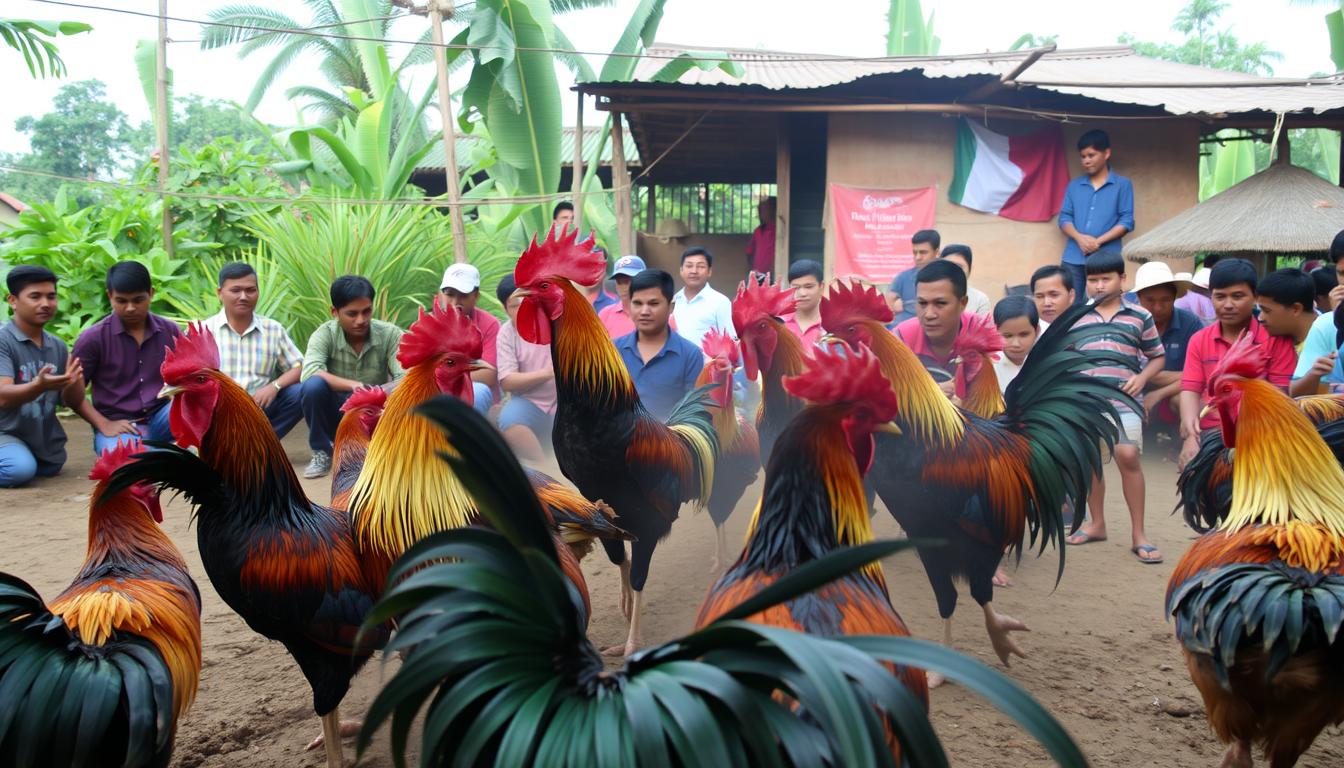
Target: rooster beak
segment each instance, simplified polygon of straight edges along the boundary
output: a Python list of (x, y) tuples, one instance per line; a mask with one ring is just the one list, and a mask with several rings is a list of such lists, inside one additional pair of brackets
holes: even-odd
[(903, 432), (895, 423), (889, 422), (885, 422), (874, 427), (874, 431), (898, 436), (903, 434)]
[(1202, 421), (1210, 412), (1212, 412), (1215, 407), (1211, 404), (1204, 406), (1199, 415), (1199, 417)]
[(532, 291), (525, 289), (518, 288), (520, 289), (516, 289), (513, 295), (520, 297), (526, 297), (532, 295)]
[(176, 394), (183, 391), (183, 387), (165, 385), (160, 391), (157, 396), (159, 398), (170, 398)]

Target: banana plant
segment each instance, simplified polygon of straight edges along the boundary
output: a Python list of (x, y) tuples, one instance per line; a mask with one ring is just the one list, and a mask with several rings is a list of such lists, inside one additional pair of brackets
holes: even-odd
[(1215, 135), (1220, 139), (1238, 139), (1219, 143), (1215, 142), (1208, 145), (1210, 149), (1209, 154), (1201, 157), (1200, 168), (1200, 188), (1199, 195), (1201, 202), (1231, 187), (1254, 174), (1257, 170), (1254, 148), (1249, 140), (1240, 139), (1243, 133), (1239, 130), (1222, 130)]
[(934, 14), (932, 10), (927, 19), (923, 15), (920, 0), (890, 0), (888, 14), (887, 56), (918, 56), (937, 55), (940, 45), (940, 38), (933, 34)]
[(21, 53), (33, 78), (63, 77), (67, 70), (55, 43), (45, 38), (55, 38), (59, 35), (72, 35), (90, 31), (93, 27), (86, 23), (70, 21), (44, 21), (0, 18), (0, 40)]

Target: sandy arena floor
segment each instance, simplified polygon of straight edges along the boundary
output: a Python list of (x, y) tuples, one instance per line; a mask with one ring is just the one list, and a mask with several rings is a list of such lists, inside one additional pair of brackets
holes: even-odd
[[(1193, 537), (1172, 509), (1175, 466), (1147, 460), (1149, 535), (1166, 556), (1163, 565), (1140, 565), (1129, 552), (1129, 524), (1113, 467), (1107, 504), (1110, 541), (1070, 548), (1063, 581), (1055, 590), (1056, 555), (1052, 550), (1039, 560), (1029, 554), (1012, 574), (1016, 586), (999, 590), (994, 604), (1032, 627), (1019, 641), (1029, 658), (1015, 661), (1008, 673), (1060, 718), (1096, 766), (1214, 766), (1221, 756), (1163, 611), (1163, 594), (1170, 571)], [(283, 647), (254, 635), (216, 596), (201, 568), (185, 503), (165, 503), (165, 526), (186, 554), (204, 597), (204, 664), (197, 701), (180, 725), (173, 765), (182, 767), (323, 766), (322, 752), (304, 753), (302, 748), (319, 730), (307, 685)], [(71, 460), (61, 476), (0, 494), (0, 569), (23, 577), (49, 599), (70, 582), (84, 556), (91, 448), (86, 426), (69, 422)], [(646, 640), (654, 644), (687, 632), (709, 582), (714, 530), (707, 516), (685, 514), (655, 556), (647, 591)], [(1011, 767), (1047, 764), (1045, 753), (1025, 734), (977, 697), (952, 684), (932, 693), (932, 717), (955, 766)], [(942, 635), (932, 593), (913, 553), (884, 564), (893, 602), (916, 636), (935, 639)], [(584, 562), (595, 612), (589, 635), (599, 647), (622, 642), (626, 627), (618, 605), (618, 575), (599, 550)], [(955, 626), (955, 647), (996, 666), (977, 607), (965, 593)], [(345, 717), (360, 716), (379, 688), (386, 671), (376, 659), (359, 675), (341, 710)], [(1300, 762), (1311, 768), (1344, 765), (1344, 733), (1329, 728)], [(741, 541), (755, 487), (729, 522), (730, 541)], [(360, 766), (392, 766), (385, 737), (376, 742)], [(300, 429), (284, 442), (300, 469), (309, 456)], [(881, 510), (875, 526), (878, 537), (899, 536), (897, 525)], [(329, 486), (326, 479), (304, 482), (313, 499), (326, 502)]]

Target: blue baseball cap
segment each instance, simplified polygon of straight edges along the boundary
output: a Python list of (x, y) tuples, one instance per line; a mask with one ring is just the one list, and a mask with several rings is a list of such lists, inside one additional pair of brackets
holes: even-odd
[(645, 270), (646, 268), (645, 262), (640, 257), (632, 255), (628, 255), (622, 257), (616, 261), (614, 266), (613, 277), (622, 275), (632, 277)]

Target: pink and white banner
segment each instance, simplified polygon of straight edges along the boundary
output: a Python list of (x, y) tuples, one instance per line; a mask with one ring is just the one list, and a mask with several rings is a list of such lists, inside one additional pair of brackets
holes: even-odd
[(872, 282), (885, 285), (896, 275), (914, 265), (911, 238), (916, 231), (933, 227), (935, 218), (936, 187), (896, 190), (866, 189), (830, 184), (831, 206), (834, 213), (835, 265), (834, 274), (838, 277), (856, 275)]

